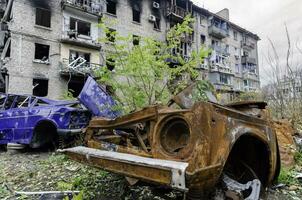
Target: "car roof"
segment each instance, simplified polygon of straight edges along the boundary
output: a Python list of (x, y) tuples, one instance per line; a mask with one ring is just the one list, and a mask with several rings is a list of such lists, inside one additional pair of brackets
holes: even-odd
[(58, 105), (64, 105), (78, 103), (80, 102), (76, 100), (54, 100), (44, 97), (40, 97), (32, 95), (26, 94), (18, 94), (4, 93), (0, 92), (0, 95), (4, 95), (6, 96), (10, 95), (21, 96), (27, 96), (42, 100), (43, 101), (49, 104)]

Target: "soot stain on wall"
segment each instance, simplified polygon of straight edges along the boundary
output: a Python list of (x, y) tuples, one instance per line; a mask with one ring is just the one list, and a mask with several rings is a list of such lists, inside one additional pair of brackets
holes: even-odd
[(47, 9), (51, 9), (50, 2), (51, 4), (51, 0), (28, 0), (33, 7), (37, 7)]

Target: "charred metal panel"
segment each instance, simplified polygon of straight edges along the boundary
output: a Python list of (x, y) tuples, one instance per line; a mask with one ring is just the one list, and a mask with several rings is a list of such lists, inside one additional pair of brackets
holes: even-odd
[(121, 174), (128, 175), (135, 178), (139, 178), (145, 180), (153, 182), (159, 182), (177, 189), (186, 191), (187, 189), (185, 183), (185, 170), (189, 164), (184, 162), (179, 162), (149, 158), (133, 155), (115, 152), (105, 151), (84, 147), (73, 147), (75, 148), (66, 149), (61, 151), (71, 155), (75, 155), (78, 160), (83, 162), (88, 163), (94, 166), (102, 165), (106, 169), (113, 172)]
[[(197, 190), (213, 187), (219, 180), (234, 146), (242, 141), (242, 137), (252, 138), (252, 140), (245, 140), (245, 146), (254, 145), (254, 147), (261, 144), (263, 152), (257, 152), (255, 148), (250, 148), (256, 152), (251, 152), (255, 163), (260, 154), (267, 155), (260, 158), (264, 160), (264, 164), (261, 169), (255, 168), (255, 173), (259, 173), (260, 178), (265, 186), (271, 183), (277, 171), (277, 150), (276, 137), (271, 125), (271, 120), (267, 112), (263, 107), (263, 103), (253, 103), (242, 105), (242, 107), (235, 105), (224, 106), (208, 102), (197, 102), (191, 106), (186, 106), (181, 99), (174, 98), (174, 101), (183, 105), (182, 107), (188, 107), (191, 109), (175, 109), (167, 107), (153, 106), (148, 107), (140, 111), (113, 119), (95, 118), (92, 119), (86, 131), (86, 140), (88, 147), (113, 152), (126, 153), (127, 156), (133, 155), (156, 159), (188, 163), (188, 165), (185, 170), (186, 178), (186, 188)], [(149, 169), (152, 174), (142, 177), (136, 175), (144, 173), (145, 168), (139, 168), (137, 163), (130, 165), (124, 165), (123, 161), (116, 160), (112, 166), (107, 163), (101, 158), (94, 157), (93, 165), (107, 170), (115, 172), (160, 184), (166, 184), (161, 177), (154, 179), (153, 173), (159, 174), (163, 173), (158, 169)], [(83, 161), (83, 157), (81, 153), (77, 152), (67, 153), (74, 159)], [(261, 117), (249, 112), (252, 109), (258, 109), (262, 113)], [(125, 167), (124, 171), (115, 169), (118, 164)], [(141, 164), (145, 163), (144, 159), (141, 159)], [(266, 173), (258, 172), (263, 169)], [(248, 143), (250, 141), (256, 141), (252, 144)]]

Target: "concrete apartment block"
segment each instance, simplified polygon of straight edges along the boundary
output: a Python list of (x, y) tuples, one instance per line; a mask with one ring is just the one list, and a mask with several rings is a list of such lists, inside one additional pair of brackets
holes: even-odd
[(81, 89), (87, 76), (87, 71), (97, 68), (106, 63), (106, 45), (99, 42), (98, 38), (105, 36), (103, 30), (96, 25), (103, 19), (109, 28), (116, 31), (123, 36), (151, 37), (164, 42), (166, 41), (166, 33), (174, 25), (181, 22), (187, 14), (191, 14), (196, 20), (193, 26), (194, 32), (190, 40), (184, 42), (178, 53), (185, 57), (189, 57), (192, 50), (198, 51), (202, 48), (212, 48), (212, 55), (205, 60), (204, 64), (197, 66), (200, 72), (200, 78), (209, 80), (222, 95), (226, 99), (230, 100), (240, 93), (247, 91), (256, 91), (260, 87), (257, 43), (260, 37), (233, 23), (229, 19), (229, 10), (225, 9), (217, 13), (213, 13), (203, 8), (198, 7), (188, 0), (94, 0), (51, 0), (47, 1), (25, 0), (10, 0), (8, 1), (0, 1), (0, 16), (2, 20), (0, 32), (0, 43), (2, 79), (0, 76), (0, 91), (11, 93), (26, 93), (55, 98), (59, 98), (70, 89), (75, 97)]

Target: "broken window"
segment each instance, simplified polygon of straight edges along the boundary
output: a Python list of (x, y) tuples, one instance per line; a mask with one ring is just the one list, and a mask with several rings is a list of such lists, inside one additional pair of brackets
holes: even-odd
[(68, 91), (71, 93), (73, 97), (78, 97), (82, 90), (84, 86), (86, 79), (85, 77), (81, 77), (73, 76), (68, 83)]
[(115, 60), (111, 58), (107, 58), (106, 61), (106, 66), (108, 70), (113, 71), (115, 67)]
[(73, 18), (70, 18), (70, 30), (75, 32), (75, 33), (79, 35), (83, 35), (90, 36), (91, 32), (91, 24), (88, 22), (87, 22)]
[(136, 35), (133, 35), (133, 45), (135, 46), (139, 45), (140, 39), (140, 37)]
[(109, 30), (106, 34), (107, 39), (111, 42), (114, 43), (115, 42), (116, 30), (113, 29), (109, 29)]
[(206, 39), (205, 35), (201, 35), (200, 39), (201, 37), (201, 45), (204, 45), (206, 40)]
[(35, 43), (35, 57), (33, 57), (37, 60), (39, 60), (47, 62), (49, 59), (49, 52), (50, 46), (48, 45), (41, 44)]
[[(81, 52), (72, 50), (70, 50), (69, 59), (70, 64), (72, 62), (80, 57), (86, 60), (86, 61), (83, 65), (83, 67), (89, 67), (90, 63), (90, 55), (91, 57), (90, 53)], [(77, 65), (83, 62), (82, 60), (78, 60), (78, 63), (75, 65)]]
[(132, 8), (134, 9), (132, 9), (133, 17), (133, 21), (136, 22), (140, 23), (141, 19), (140, 20), (141, 16), (141, 13), (139, 9)]
[(227, 84), (229, 84), (228, 76), (225, 74), (220, 74), (220, 83)]
[(116, 2), (112, 0), (107, 0), (107, 8), (106, 12), (111, 14), (116, 15)]
[(244, 86), (248, 86), (248, 81), (246, 80), (244, 80)]
[(46, 27), (51, 27), (51, 14), (50, 10), (45, 9), (41, 8), (36, 8), (36, 25), (38, 25)]
[(71, 61), (75, 60), (80, 57), (81, 57), (85, 59), (87, 61), (85, 62), (90, 62), (90, 53), (81, 52), (72, 50), (70, 50), (70, 56), (69, 54), (70, 60)]
[(34, 78), (33, 81), (33, 95), (35, 96), (44, 97), (48, 95), (48, 81), (49, 80), (45, 79)]
[(156, 17), (154, 24), (154, 29), (159, 30), (161, 29), (160, 22), (161, 21), (160, 18)]
[(237, 42), (238, 38), (238, 32), (236, 31), (233, 32), (234, 36), (234, 40), (236, 40)]

